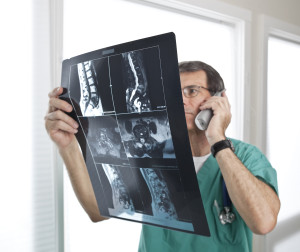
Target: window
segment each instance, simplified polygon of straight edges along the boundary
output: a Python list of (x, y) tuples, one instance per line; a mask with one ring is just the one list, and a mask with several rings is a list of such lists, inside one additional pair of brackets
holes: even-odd
[(272, 164), (277, 170), (279, 193), (281, 201), (281, 208), (276, 229), (277, 232), (271, 233), (268, 239), (269, 251), (297, 251), (300, 237), (300, 221), (299, 217), (300, 207), (300, 202), (297, 197), (300, 193), (300, 186), (299, 182), (300, 174), (300, 162), (298, 157), (300, 146), (300, 134), (299, 130), (300, 126), (299, 112), (300, 104), (299, 100), (300, 84), (299, 68), (300, 62), (300, 44), (278, 37), (270, 36), (268, 40), (268, 64), (267, 107), (268, 111), (267, 120), (267, 150), (268, 156)]
[(2, 96), (0, 101), (1, 105), (1, 123), (0, 127), (1, 137), (1, 161), (0, 194), (1, 201), (0, 216), (0, 251), (9, 251), (13, 252), (24, 251), (55, 251), (56, 247), (54, 199), (53, 173), (51, 152), (52, 146), (44, 127), (44, 118), (47, 107), (48, 94), (50, 87), (49, 46), (49, 10), (48, 1), (41, 1), (27, 0), (25, 1), (11, 1), (3, 2), (0, 18), (2, 35), (0, 51), (1, 57), (0, 67), (1, 71), (1, 78)]
[[(232, 137), (242, 138), (242, 131), (238, 130), (243, 127), (243, 115), (239, 112), (243, 110), (243, 100), (237, 90), (242, 90), (243, 84), (237, 77), (237, 68), (241, 73), (235, 50), (240, 42), (237, 38), (238, 32), (233, 23), (227, 22), (161, 6), (133, 1), (116, 0), (104, 1), (88, 0), (84, 2), (80, 1), (66, 0), (64, 10), (64, 58), (68, 58), (76, 55), (108, 46), (128, 41), (172, 31), (176, 34), (179, 61), (188, 60), (201, 60), (211, 65), (218, 70), (224, 80), (227, 90), (227, 94), (231, 102), (233, 117), (232, 122), (227, 134)], [(95, 224), (91, 222), (77, 201), (72, 190), (67, 174), (65, 174), (65, 241), (66, 251), (120, 251), (136, 251), (139, 242), (140, 224), (116, 220), (110, 220)], [(114, 237), (118, 237), (118, 242), (114, 242)]]
[[(268, 155), (273, 165), (277, 168), (280, 192), (282, 203), (279, 219), (279, 221), (283, 221), (293, 216), (300, 211), (300, 202), (295, 200), (294, 195), (300, 194), (300, 186), (297, 179), (300, 178), (300, 162), (297, 154), (300, 147), (300, 120), (297, 115), (300, 107), (299, 97), (300, 89), (300, 79), (298, 67), (300, 64), (300, 44), (274, 37), (269, 37), (268, 62), (268, 146)], [(292, 184), (296, 186), (287, 186)]]

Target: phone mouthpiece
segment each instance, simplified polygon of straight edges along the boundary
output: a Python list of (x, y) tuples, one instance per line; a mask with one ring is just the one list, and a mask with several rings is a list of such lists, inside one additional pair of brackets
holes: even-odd
[(212, 116), (213, 115), (212, 110), (208, 109), (207, 110), (203, 110), (196, 116), (195, 121), (196, 126), (201, 130), (206, 130), (208, 127), (208, 125)]

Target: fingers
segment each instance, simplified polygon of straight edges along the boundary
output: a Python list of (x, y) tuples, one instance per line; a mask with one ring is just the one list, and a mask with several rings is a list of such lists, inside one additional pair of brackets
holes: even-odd
[(45, 125), (48, 132), (49, 134), (51, 130), (52, 131), (56, 131), (59, 130), (71, 133), (77, 133), (78, 123), (73, 119), (69, 116), (67, 115), (63, 112), (59, 110), (56, 111), (51, 113), (50, 113), (45, 116)]
[(231, 114), (231, 107), (229, 102), (225, 93), (223, 91), (223, 93), (222, 97), (213, 96), (211, 97), (200, 106), (200, 110), (212, 109), (213, 113), (213, 116), (212, 121), (214, 121), (213, 126), (213, 130), (214, 128), (217, 132), (219, 128), (220, 129), (226, 130), (231, 120), (232, 115)]
[(50, 120), (46, 120), (46, 128), (49, 134), (54, 131), (60, 131), (67, 132), (73, 134), (77, 133), (78, 131), (78, 130), (74, 128), (67, 123), (61, 120), (53, 120), (55, 121)]
[(72, 118), (60, 110), (57, 110), (57, 111), (50, 113), (45, 116), (45, 120), (56, 121), (61, 121), (67, 124), (75, 129), (77, 129), (79, 126), (77, 122)]
[(69, 103), (65, 101), (58, 98), (52, 97), (49, 100), (49, 113), (53, 112), (57, 110), (61, 110), (67, 112), (71, 112), (73, 108), (72, 107)]
[(222, 95), (222, 97), (214, 96), (211, 97), (207, 100), (202, 103), (199, 108), (201, 109), (199, 110), (212, 109), (215, 113), (215, 110), (223, 109), (231, 111), (230, 110), (230, 105), (227, 97), (225, 92), (223, 92)]
[(56, 97), (57, 97), (62, 94), (63, 90), (63, 88), (62, 87), (58, 87), (54, 89), (50, 92), (49, 92), (48, 96), (49, 98)]
[(72, 107), (69, 103), (58, 98), (63, 92), (63, 88), (61, 87), (59, 87), (54, 89), (48, 94), (49, 100), (48, 113), (54, 112), (55, 111), (59, 109), (64, 111), (66, 112), (70, 112), (72, 111)]
[[(45, 126), (48, 132), (48, 133), (59, 130), (73, 134), (78, 132), (77, 128), (79, 127), (78, 123), (72, 118), (63, 112), (64, 111), (68, 112), (72, 111), (72, 106), (66, 102), (58, 98), (52, 97), (55, 96), (55, 90), (53, 90), (49, 95), (50, 99), (49, 103), (49, 110), (50, 110), (46, 115), (44, 119), (45, 119)], [(50, 108), (53, 108), (51, 112)]]
[(206, 131), (205, 132), (207, 139), (210, 144), (211, 145), (220, 140), (224, 139), (225, 135), (225, 133), (230, 123), (231, 119), (231, 117), (230, 104), (226, 95), (224, 91), (221, 97), (215, 96), (211, 97), (200, 106), (200, 110), (208, 109), (212, 109), (213, 111), (213, 116)]
[(223, 97), (227, 99), (228, 99), (227, 95), (225, 91), (223, 91), (221, 95)]

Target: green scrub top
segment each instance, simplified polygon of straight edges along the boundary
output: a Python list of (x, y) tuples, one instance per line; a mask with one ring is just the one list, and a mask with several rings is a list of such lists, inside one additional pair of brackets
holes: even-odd
[[(140, 239), (139, 252), (188, 252), (193, 251), (216, 252), (252, 252), (252, 231), (246, 225), (233, 205), (233, 211), (236, 217), (234, 223), (222, 225), (219, 220), (218, 212), (214, 202), (216, 200), (220, 208), (223, 209), (222, 196), (222, 176), (216, 159), (211, 155), (200, 170), (197, 175), (198, 182), (207, 219), (211, 235), (210, 237), (201, 236), (162, 228), (149, 225), (143, 225)], [(277, 177), (276, 172), (264, 155), (256, 147), (237, 140), (231, 139), (235, 148), (235, 154), (250, 171), (255, 176), (269, 185), (277, 192)]]

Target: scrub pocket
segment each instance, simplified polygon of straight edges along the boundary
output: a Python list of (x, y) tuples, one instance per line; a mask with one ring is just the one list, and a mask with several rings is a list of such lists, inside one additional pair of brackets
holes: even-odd
[[(235, 209), (233, 209), (233, 213), (235, 214), (235, 220), (231, 223), (221, 224), (220, 220), (219, 219), (219, 212), (214, 202), (213, 202), (211, 211), (212, 210), (214, 218), (214, 222), (216, 230), (216, 237), (212, 237), (218, 240), (217, 242), (221, 243), (222, 244), (238, 244), (242, 243), (242, 237), (245, 237), (246, 234), (243, 233), (245, 232), (244, 225), (245, 225), (243, 221)], [(220, 208), (221, 211), (223, 207), (223, 206), (220, 202), (217, 201), (217, 203)]]

